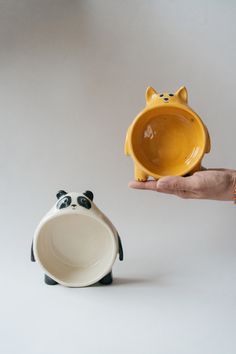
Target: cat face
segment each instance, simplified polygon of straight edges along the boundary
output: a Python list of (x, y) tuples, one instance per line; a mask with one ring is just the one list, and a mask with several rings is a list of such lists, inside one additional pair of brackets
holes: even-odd
[(146, 101), (147, 105), (152, 105), (167, 104), (169, 103), (174, 104), (178, 103), (179, 104), (184, 104), (186, 105), (188, 100), (188, 96), (187, 89), (183, 86), (182, 86), (174, 93), (159, 93), (155, 91), (152, 87), (148, 87), (147, 91), (146, 92)]

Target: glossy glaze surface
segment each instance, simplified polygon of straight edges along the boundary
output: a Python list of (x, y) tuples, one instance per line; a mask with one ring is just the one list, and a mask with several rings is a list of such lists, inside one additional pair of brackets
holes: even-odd
[(203, 148), (203, 140), (204, 142), (203, 132), (197, 121), (193, 118), (184, 116), (183, 114), (162, 114), (153, 117), (143, 124), (137, 125), (133, 132), (133, 152), (140, 164), (150, 171), (161, 176), (176, 174), (181, 174), (195, 164), (198, 158), (202, 154)]
[(123, 249), (119, 245), (119, 237), (117, 231), (111, 222), (93, 202), (93, 194), (90, 190), (84, 193), (66, 192), (62, 190), (57, 193), (58, 200), (40, 222), (35, 232), (33, 242), (33, 251), (36, 262), (41, 266), (45, 274), (53, 280), (60, 284), (71, 287), (81, 287), (90, 285), (99, 281), (110, 272), (119, 250)]
[(105, 274), (111, 267), (113, 263), (116, 250), (116, 246), (113, 235), (105, 223), (86, 215), (79, 215), (76, 213), (66, 213), (58, 217), (49, 219), (42, 227), (39, 232), (36, 245), (37, 249), (38, 258), (40, 262), (50, 275), (55, 279), (60, 280), (60, 283), (80, 286), (95, 282), (99, 279), (101, 274)]
[(145, 181), (151, 176), (156, 179), (170, 175), (184, 175), (195, 172), (201, 168), (201, 161), (205, 153), (210, 152), (210, 138), (206, 127), (200, 118), (188, 105), (188, 96), (187, 89), (183, 86), (178, 89), (175, 93), (157, 93), (153, 88), (149, 87), (146, 92), (146, 107), (134, 120), (127, 132), (125, 144), (125, 153), (133, 158), (134, 162), (134, 176), (136, 180)]

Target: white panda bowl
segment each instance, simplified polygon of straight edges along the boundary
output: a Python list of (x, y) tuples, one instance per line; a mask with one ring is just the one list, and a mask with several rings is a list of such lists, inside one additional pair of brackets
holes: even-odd
[(91, 285), (98, 282), (109, 285), (112, 281), (112, 267), (118, 254), (123, 261), (123, 252), (120, 238), (116, 229), (110, 221), (98, 208), (93, 202), (93, 196), (92, 192), (88, 191), (84, 193), (67, 193), (63, 191), (59, 191), (57, 195), (58, 201), (53, 207), (44, 217), (39, 224), (35, 232), (32, 244), (31, 255), (31, 260), (37, 262), (42, 268), (45, 274), (45, 283), (52, 285), (59, 284), (70, 287), (82, 287)]

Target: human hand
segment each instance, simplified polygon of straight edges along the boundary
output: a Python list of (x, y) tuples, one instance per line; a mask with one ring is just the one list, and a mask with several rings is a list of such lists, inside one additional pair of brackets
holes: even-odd
[(157, 181), (151, 180), (144, 182), (133, 181), (129, 183), (129, 187), (137, 189), (143, 189), (156, 191), (161, 193), (172, 194), (187, 199), (203, 199), (227, 201), (233, 201), (233, 195), (236, 185), (236, 170), (224, 169), (205, 169), (201, 171), (196, 172), (192, 175), (187, 177), (171, 176), (163, 177)]

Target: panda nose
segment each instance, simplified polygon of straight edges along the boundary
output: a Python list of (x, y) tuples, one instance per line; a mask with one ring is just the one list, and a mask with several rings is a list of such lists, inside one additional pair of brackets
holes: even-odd
[(72, 207), (76, 207), (76, 204), (71, 204)]

